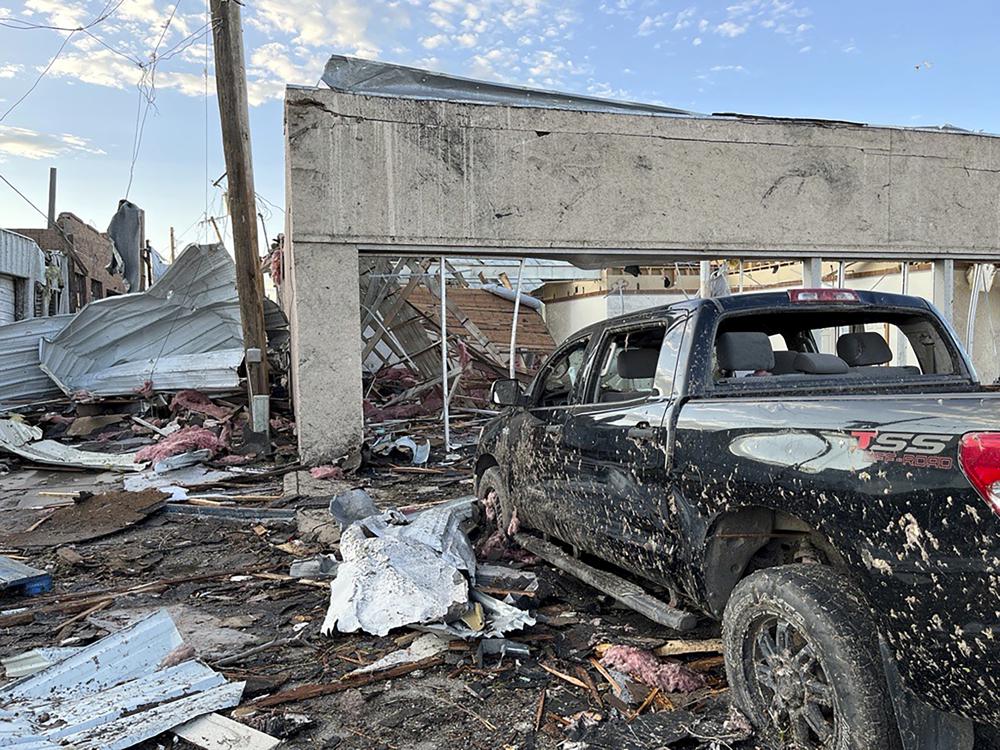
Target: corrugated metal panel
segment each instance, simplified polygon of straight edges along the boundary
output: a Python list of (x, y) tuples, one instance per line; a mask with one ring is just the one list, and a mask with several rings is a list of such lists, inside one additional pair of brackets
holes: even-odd
[(24, 278), (43, 280), (45, 268), (45, 255), (34, 240), (6, 229), (0, 229), (0, 274)]
[(16, 318), (15, 295), (15, 281), (12, 276), (4, 275), (0, 275), (0, 325), (5, 325), (14, 322)]
[[(43, 338), (40, 347), (41, 368), (68, 394), (82, 390), (101, 396), (129, 395), (151, 381), (154, 391), (193, 387), (211, 391), (230, 390), (236, 387), (231, 353), (242, 348), (242, 335), (233, 261), (221, 245), (189, 246), (161, 278), (146, 292), (106, 298), (89, 303), (63, 331), (51, 338)], [(221, 367), (214, 362), (196, 387), (192, 378), (198, 378), (206, 352), (220, 357)]]
[(58, 397), (63, 394), (56, 385), (39, 367), (39, 344), (42, 337), (53, 337), (65, 328), (72, 319), (73, 315), (34, 318), (0, 326), (0, 409), (9, 408), (15, 405)]
[(99, 469), (110, 471), (140, 471), (146, 464), (137, 464), (134, 459), (136, 453), (110, 454), (81, 450), (53, 440), (43, 439), (43, 433), (40, 428), (17, 421), (6, 419), (0, 419), (0, 451), (6, 451), (38, 463)]
[(241, 699), (244, 683), (227, 683), (225, 677), (193, 659), (163, 669), (162, 664), (183, 642), (167, 611), (161, 610), (125, 629), (102, 639), (38, 673), (15, 682), (0, 692), (0, 746), (22, 749), (72, 747), (78, 750), (118, 750), (132, 746), (196, 717), (236, 705)]

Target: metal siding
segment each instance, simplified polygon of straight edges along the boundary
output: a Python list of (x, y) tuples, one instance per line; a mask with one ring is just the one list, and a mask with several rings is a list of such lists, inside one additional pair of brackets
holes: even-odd
[(12, 276), (0, 275), (0, 325), (5, 325), (15, 321), (15, 280)]

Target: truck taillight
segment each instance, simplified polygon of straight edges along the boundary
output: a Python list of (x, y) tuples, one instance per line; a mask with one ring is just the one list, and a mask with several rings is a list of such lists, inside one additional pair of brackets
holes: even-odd
[(789, 301), (793, 303), (804, 303), (827, 302), (857, 303), (861, 300), (855, 291), (846, 289), (827, 288), (801, 288), (788, 290)]
[(996, 514), (1000, 516), (1000, 433), (986, 432), (982, 433), (967, 433), (961, 438), (959, 446), (959, 463), (965, 475), (981, 496)]

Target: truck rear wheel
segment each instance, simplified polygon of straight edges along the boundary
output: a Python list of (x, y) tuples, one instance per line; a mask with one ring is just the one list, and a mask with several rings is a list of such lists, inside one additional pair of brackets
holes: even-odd
[(803, 750), (896, 750), (901, 745), (881, 660), (876, 629), (869, 607), (846, 577), (822, 565), (791, 565), (761, 570), (747, 577), (736, 586), (724, 612), (723, 633), (727, 674), (734, 703), (744, 711), (758, 730), (779, 747)]

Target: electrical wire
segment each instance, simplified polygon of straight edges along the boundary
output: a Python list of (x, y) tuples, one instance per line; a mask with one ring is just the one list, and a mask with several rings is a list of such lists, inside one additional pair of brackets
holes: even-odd
[(69, 42), (76, 32), (72, 30), (64, 39), (62, 43), (47, 65), (39, 74), (35, 80), (25, 93), (12, 104), (0, 117), (0, 122), (3, 122), (11, 112), (25, 100), (35, 89), (52, 67), (62, 53)]

